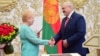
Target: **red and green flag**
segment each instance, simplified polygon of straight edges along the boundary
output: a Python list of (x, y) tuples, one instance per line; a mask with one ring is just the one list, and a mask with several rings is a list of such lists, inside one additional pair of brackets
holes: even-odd
[[(57, 34), (60, 28), (60, 20), (59, 11), (58, 4), (58, 0), (44, 0), (43, 3), (44, 7), (43, 5), (43, 29), (42, 38), (44, 39), (48, 39), (48, 40), (52, 38), (50, 37), (52, 37), (56, 34)], [(53, 47), (47, 46), (45, 46), (45, 49), (48, 54), (62, 53), (61, 40), (58, 44)]]

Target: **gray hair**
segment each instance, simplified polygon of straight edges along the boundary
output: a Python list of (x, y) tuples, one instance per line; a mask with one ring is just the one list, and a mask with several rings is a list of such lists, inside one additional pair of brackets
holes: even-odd
[(74, 8), (73, 3), (69, 1), (68, 2), (64, 2), (65, 5), (69, 7), (73, 10)]

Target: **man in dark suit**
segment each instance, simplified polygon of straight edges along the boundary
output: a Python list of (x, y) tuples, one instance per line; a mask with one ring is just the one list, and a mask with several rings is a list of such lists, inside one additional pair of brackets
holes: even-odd
[(82, 46), (82, 45), (85, 40), (86, 26), (85, 20), (83, 16), (75, 12), (73, 8), (73, 4), (70, 2), (65, 2), (62, 6), (62, 8), (63, 12), (66, 17), (62, 20), (62, 22), (60, 30), (57, 35), (54, 36), (55, 44), (60, 40), (62, 39), (62, 52), (65, 53), (78, 53), (82, 56), (86, 56), (87, 52), (88, 54), (88, 49), (83, 47)]

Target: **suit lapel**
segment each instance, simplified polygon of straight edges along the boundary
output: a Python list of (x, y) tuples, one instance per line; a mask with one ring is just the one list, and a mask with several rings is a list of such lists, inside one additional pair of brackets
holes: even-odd
[[(68, 24), (69, 26), (72, 20), (73, 18), (74, 20), (75, 11), (71, 16), (67, 24), (64, 28), (66, 29), (68, 26)], [(64, 23), (65, 23), (65, 22), (64, 21)]]

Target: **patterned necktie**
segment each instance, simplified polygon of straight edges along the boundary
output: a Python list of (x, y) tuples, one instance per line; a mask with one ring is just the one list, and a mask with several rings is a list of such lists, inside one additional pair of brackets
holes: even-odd
[[(67, 16), (65, 23), (64, 27), (65, 26), (66, 27), (68, 23), (69, 19)], [(63, 45), (66, 49), (67, 47), (67, 42), (66, 44), (65, 40), (63, 40)]]
[(69, 18), (67, 16), (65, 23), (65, 28), (69, 20)]

